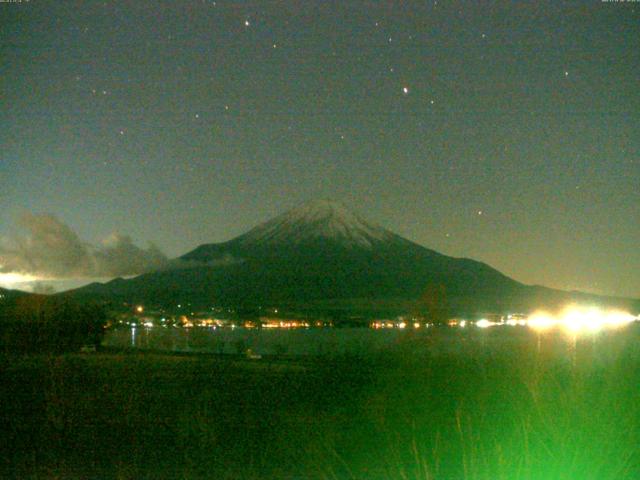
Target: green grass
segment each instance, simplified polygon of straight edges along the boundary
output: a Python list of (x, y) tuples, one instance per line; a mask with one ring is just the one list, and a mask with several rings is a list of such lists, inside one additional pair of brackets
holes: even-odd
[(2, 357), (0, 426), (1, 478), (141, 478), (406, 479), (611, 480), (640, 478), (640, 408), (638, 388), (640, 357), (632, 336), (623, 332), (599, 339), (595, 345), (588, 339), (578, 342), (573, 350), (561, 341), (545, 340), (539, 350), (535, 342), (516, 343), (488, 351), (473, 343), (461, 354), (416, 354), (402, 342), (390, 351), (368, 356), (335, 356), (303, 361), (252, 361), (221, 359), (215, 357), (124, 353), (116, 354)]

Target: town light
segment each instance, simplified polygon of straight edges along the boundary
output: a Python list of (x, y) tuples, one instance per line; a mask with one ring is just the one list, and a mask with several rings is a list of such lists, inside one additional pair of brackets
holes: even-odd
[(559, 326), (568, 332), (573, 334), (584, 331), (591, 332), (595, 332), (609, 328), (618, 328), (626, 325), (636, 320), (634, 316), (627, 312), (619, 310), (603, 310), (597, 307), (585, 307), (574, 305), (570, 305), (563, 310), (557, 315), (552, 315), (545, 312), (537, 312), (530, 316), (527, 321), (527, 325), (532, 328), (539, 331), (548, 329), (555, 326)]
[(535, 330), (542, 331), (549, 329), (557, 324), (557, 320), (555, 319), (549, 314), (545, 312), (537, 312), (530, 316), (527, 321), (527, 325)]
[(495, 323), (490, 321), (486, 319), (479, 319), (475, 324), (477, 327), (482, 328), (487, 328), (491, 326), (495, 325)]

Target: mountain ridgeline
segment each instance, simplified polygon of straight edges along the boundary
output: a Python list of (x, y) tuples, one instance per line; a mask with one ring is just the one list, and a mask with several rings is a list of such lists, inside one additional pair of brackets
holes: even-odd
[(189, 302), (195, 309), (218, 305), (250, 310), (263, 306), (277, 306), (301, 313), (344, 316), (397, 314), (408, 313), (443, 319), (451, 316), (513, 311), (524, 312), (543, 307), (554, 308), (570, 301), (589, 301), (630, 308), (632, 301), (523, 285), (483, 263), (468, 259), (446, 256), (405, 239), (379, 226), (373, 225), (334, 202), (321, 201), (307, 203), (254, 228), (246, 233), (227, 242), (202, 245), (172, 262), (170, 268), (144, 274), (128, 280), (119, 279), (103, 284), (92, 284), (69, 293), (78, 296), (100, 297), (109, 300), (169, 306)]
[(0, 288), (0, 306), (4, 302), (12, 301), (18, 298), (20, 298), (30, 295), (23, 291)]

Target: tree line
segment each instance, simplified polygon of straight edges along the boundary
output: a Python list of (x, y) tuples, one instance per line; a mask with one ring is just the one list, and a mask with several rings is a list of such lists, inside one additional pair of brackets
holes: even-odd
[(37, 295), (30, 295), (0, 303), (0, 351), (15, 353), (57, 353), (78, 351), (85, 346), (99, 347), (107, 321), (106, 312), (102, 306), (92, 303), (78, 303), (64, 297)]

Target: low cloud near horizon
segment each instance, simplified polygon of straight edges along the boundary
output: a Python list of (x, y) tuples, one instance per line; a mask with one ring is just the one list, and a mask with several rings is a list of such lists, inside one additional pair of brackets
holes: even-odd
[(165, 267), (169, 261), (158, 247), (150, 243), (146, 249), (135, 245), (130, 236), (114, 233), (99, 245), (93, 245), (83, 241), (73, 229), (61, 221), (55, 215), (25, 213), (20, 220), (20, 224), (28, 234), (0, 240), (0, 273), (15, 273), (49, 279), (112, 277), (136, 275)]

